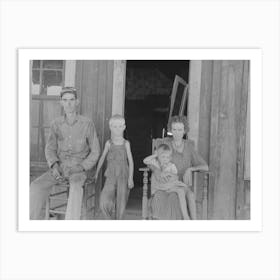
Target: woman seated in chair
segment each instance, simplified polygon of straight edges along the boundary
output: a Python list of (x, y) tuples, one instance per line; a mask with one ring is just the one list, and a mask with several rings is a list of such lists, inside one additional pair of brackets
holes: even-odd
[(170, 146), (166, 144), (159, 144), (154, 154), (147, 157), (142, 161), (148, 166), (156, 168), (166, 175), (168, 175), (164, 177), (168, 177), (168, 182), (160, 182), (156, 180), (154, 174), (152, 174), (151, 181), (151, 194), (153, 195), (156, 191), (161, 190), (168, 192), (173, 192), (177, 193), (179, 199), (181, 211), (184, 219), (189, 219), (189, 215), (188, 215), (185, 195), (187, 190), (188, 190), (188, 186), (182, 182), (178, 180), (177, 171), (175, 164), (171, 162), (172, 151)]
[[(192, 171), (200, 170), (203, 171), (208, 171), (208, 166), (204, 159), (196, 152), (192, 141), (183, 139), (184, 134), (188, 132), (188, 122), (186, 116), (173, 116), (168, 125), (169, 130), (172, 134), (172, 137), (162, 139), (161, 143), (157, 143), (157, 145), (164, 143), (169, 145), (172, 150), (172, 161), (177, 168), (179, 180), (184, 182), (188, 187), (186, 191), (186, 196), (188, 208), (191, 219), (196, 219), (196, 206), (194, 194), (190, 187), (192, 184)], [(157, 190), (151, 198), (151, 204), (152, 218), (157, 219), (167, 219), (169, 220), (182, 219), (182, 214), (177, 193), (161, 190)], [(168, 181), (168, 175), (158, 169), (151, 166), (155, 180), (163, 183)]]

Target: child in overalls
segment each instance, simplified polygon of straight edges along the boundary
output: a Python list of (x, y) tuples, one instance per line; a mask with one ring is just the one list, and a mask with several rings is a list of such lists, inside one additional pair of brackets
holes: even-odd
[[(111, 139), (106, 141), (103, 153), (98, 163), (95, 178), (97, 180), (99, 172), (107, 155), (107, 167), (105, 173), (106, 180), (100, 198), (100, 207), (104, 215), (109, 219), (122, 219), (124, 214), (129, 194), (129, 190), (134, 187), (133, 178), (134, 165), (129, 141), (123, 138), (123, 133), (126, 127), (125, 124), (125, 119), (120, 115), (115, 115), (110, 118), (109, 123), (111, 134)], [(115, 209), (115, 217), (113, 215)]]
[(171, 162), (171, 158), (172, 152), (171, 148), (166, 144), (160, 144), (154, 154), (147, 157), (142, 161), (147, 165), (153, 166), (159, 169), (163, 172), (169, 175), (168, 181), (166, 183), (162, 183), (158, 182), (152, 174), (151, 183), (151, 191), (152, 195), (158, 190), (169, 192), (173, 192), (177, 193), (183, 218), (186, 220), (190, 219), (187, 211), (187, 207), (185, 195), (187, 185), (182, 182), (178, 180), (178, 172), (175, 164)]

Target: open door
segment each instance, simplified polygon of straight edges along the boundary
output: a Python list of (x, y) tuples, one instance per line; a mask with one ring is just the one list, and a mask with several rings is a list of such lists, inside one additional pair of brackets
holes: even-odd
[[(176, 82), (183, 80), (187, 83), (188, 81), (189, 61), (171, 61), (167, 60), (151, 61), (140, 61), (127, 61), (126, 68), (125, 108), (126, 130), (126, 138), (130, 141), (134, 160), (135, 168), (134, 180), (135, 186), (130, 195), (130, 205), (134, 203), (141, 203), (143, 179), (138, 169), (144, 166), (143, 158), (152, 153), (152, 139), (164, 136), (162, 131), (166, 132), (171, 104), (171, 100), (176, 108), (180, 105), (182, 100), (177, 104), (178, 98), (184, 96), (185, 83), (183, 89), (179, 83), (177, 99), (171, 99), (171, 97), (175, 76), (180, 76), (181, 78), (177, 77)], [(186, 98), (183, 110), (184, 114), (187, 103)]]

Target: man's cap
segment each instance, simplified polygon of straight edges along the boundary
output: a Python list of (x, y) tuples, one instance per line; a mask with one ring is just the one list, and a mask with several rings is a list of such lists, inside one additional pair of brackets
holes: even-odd
[(65, 93), (71, 93), (75, 95), (75, 98), (77, 98), (77, 89), (73, 87), (63, 87), (60, 93), (61, 99)]

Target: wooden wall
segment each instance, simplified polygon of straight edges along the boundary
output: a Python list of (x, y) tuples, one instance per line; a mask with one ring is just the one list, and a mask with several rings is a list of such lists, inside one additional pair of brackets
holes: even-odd
[[(209, 147), (210, 139), (210, 130), (211, 108), (212, 82), (213, 80), (213, 61), (201, 61), (201, 72), (200, 76), (201, 80), (200, 87), (200, 103), (198, 106), (198, 116), (199, 120), (197, 120), (198, 124), (198, 128), (196, 133), (193, 134), (195, 135), (197, 134), (197, 147), (200, 154), (209, 164), (209, 157), (210, 151)], [(197, 199), (200, 203), (198, 205), (198, 217), (202, 217), (202, 212), (203, 190), (202, 186), (203, 186), (204, 179), (202, 175), (198, 175), (197, 178)]]
[[(102, 152), (104, 147), (105, 141), (109, 139), (110, 135), (108, 122), (112, 112), (113, 77), (114, 61), (96, 60), (85, 60), (81, 61), (77, 61), (76, 68), (76, 87), (79, 93), (80, 105), (80, 113), (85, 116), (89, 117), (94, 122)], [(97, 186), (97, 197), (99, 197), (101, 185), (101, 180)]]
[[(93, 120), (96, 128), (101, 146), (103, 146), (105, 139), (108, 139), (109, 133), (108, 121), (111, 115), (112, 109), (113, 75), (114, 65), (114, 61), (76, 61), (75, 74), (75, 85), (78, 91), (78, 97), (80, 101), (80, 106), (79, 110), (81, 114), (86, 116)], [(35, 162), (35, 164), (46, 162), (45, 157), (44, 148), (48, 137), (50, 124), (52, 120), (59, 116), (63, 113), (59, 102), (60, 98), (59, 93), (55, 96), (49, 95), (33, 95), (30, 92), (31, 99), (30, 122), (30, 137), (31, 141), (30, 146), (31, 150), (30, 157), (31, 162)]]
[(208, 160), (212, 175), (210, 179), (208, 217), (211, 219), (242, 219), (242, 210), (245, 204), (244, 178), (245, 138), (246, 126), (248, 89), (249, 61), (202, 61), (200, 108), (200, 119), (198, 149), (204, 158)]
[[(88, 60), (86, 61), (76, 61), (76, 67), (71, 68), (75, 73), (75, 81), (70, 81), (77, 88), (80, 105), (79, 112), (83, 115), (88, 117), (94, 122), (98, 136), (101, 149), (103, 149), (105, 141), (110, 137), (108, 121), (111, 116), (112, 110), (113, 77), (114, 71), (114, 61), (106, 61)], [(47, 170), (47, 166), (45, 158), (44, 148), (48, 137), (50, 122), (55, 118), (62, 114), (62, 110), (59, 101), (60, 99), (59, 94), (56, 96), (39, 95), (32, 96), (31, 102), (30, 119), (31, 128), (30, 132), (31, 136), (30, 152), (31, 170), (30, 175), (31, 181)], [(96, 189), (96, 198), (99, 198), (101, 183), (101, 177)], [(64, 81), (63, 86), (66, 82), (69, 86), (69, 81)], [(32, 74), (30, 76), (32, 83)], [(70, 74), (74, 76), (74, 72)]]
[(104, 142), (109, 136), (109, 130), (108, 121), (111, 116), (112, 104), (113, 80), (113, 72), (114, 62), (112, 61), (82, 60), (84, 61), (77, 61), (76, 70), (76, 86), (80, 95), (79, 97), (81, 102), (80, 113), (92, 119), (96, 127), (96, 129), (101, 146), (103, 146)]

